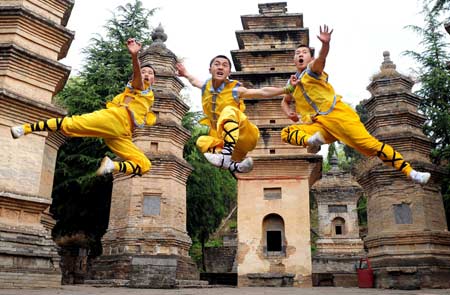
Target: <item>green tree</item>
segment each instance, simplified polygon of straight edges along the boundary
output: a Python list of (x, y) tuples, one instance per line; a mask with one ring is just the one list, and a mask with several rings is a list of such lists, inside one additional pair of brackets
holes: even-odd
[(431, 12), (436, 13), (437, 11), (437, 13), (445, 11), (448, 11), (450, 8), (450, 1), (448, 0), (426, 0), (425, 3), (427, 5), (431, 5)]
[(449, 1), (437, 1), (431, 10), (429, 7), (430, 1), (426, 0), (424, 6), (423, 12), (425, 21), (424, 27), (414, 26), (408, 26), (423, 38), (421, 44), (423, 48), (421, 52), (410, 51), (404, 53), (413, 57), (420, 65), (417, 75), (420, 83), (420, 89), (416, 92), (422, 99), (419, 105), (419, 110), (426, 116), (427, 120), (423, 127), (424, 133), (436, 144), (432, 150), (431, 157), (434, 163), (446, 165), (447, 174), (443, 181), (442, 189), (447, 217), (447, 223), (450, 227), (450, 178), (449, 180), (450, 167), (449, 163), (450, 159), (450, 73), (447, 65), (450, 60), (449, 49), (449, 44), (445, 41), (446, 34), (442, 29), (443, 22), (442, 14), (448, 11), (439, 9), (448, 7)]
[(358, 200), (357, 204), (357, 208), (356, 208), (358, 216), (358, 222), (359, 226), (367, 226), (367, 203), (368, 199), (366, 195), (364, 195)]
[(229, 172), (215, 167), (210, 164), (196, 147), (195, 143), (199, 136), (206, 135), (207, 131), (205, 128), (197, 123), (201, 113), (187, 113), (183, 120), (183, 125), (186, 129), (190, 130), (192, 135), (190, 139), (184, 147), (184, 157), (194, 168), (187, 181), (187, 229), (194, 243), (197, 241), (201, 246), (201, 267), (203, 271), (205, 270), (204, 253), (205, 245), (208, 240), (210, 235), (217, 229), (227, 210), (225, 205), (228, 201), (236, 198), (236, 182)]
[(338, 167), (343, 171), (350, 171), (354, 163), (354, 159), (349, 157), (346, 152), (346, 150), (347, 146), (337, 141), (332, 143), (329, 146), (327, 157), (323, 164), (323, 171), (324, 173), (328, 172), (331, 168), (330, 162), (333, 155), (337, 156), (338, 162)]
[(337, 142), (332, 142), (334, 143), (330, 143), (328, 149), (327, 159), (328, 163), (329, 163), (331, 159), (336, 153), (336, 146)]
[[(68, 138), (58, 153), (52, 197), (53, 201), (50, 209), (57, 222), (52, 233), (57, 240), (64, 240), (59, 238), (65, 236), (76, 236), (87, 237), (89, 246), (94, 254), (100, 254), (101, 248), (100, 240), (107, 227), (109, 216), (110, 199), (112, 187), (112, 177), (95, 177), (94, 172), (102, 157), (110, 152), (101, 139), (91, 138)], [(69, 79), (67, 86), (57, 95), (56, 102), (68, 110), (69, 115), (88, 113), (104, 107), (106, 101), (111, 99), (122, 91), (132, 72), (131, 60), (125, 44), (126, 40), (130, 37), (135, 37), (145, 45), (151, 42), (151, 29), (148, 24), (148, 18), (156, 11), (143, 8), (141, 1), (137, 0), (132, 3), (117, 7), (111, 19), (107, 21), (105, 37), (97, 35), (84, 50), (85, 58), (85, 63), (79, 75)], [(79, 243), (86, 244), (86, 240)]]

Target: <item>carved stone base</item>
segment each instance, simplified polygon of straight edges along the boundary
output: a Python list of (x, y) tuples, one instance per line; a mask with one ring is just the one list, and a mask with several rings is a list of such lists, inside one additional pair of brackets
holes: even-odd
[(136, 255), (122, 254), (120, 255), (114, 255), (102, 256), (94, 261), (91, 273), (91, 279), (98, 283), (103, 281), (106, 285), (110, 282), (123, 282), (119, 285), (135, 288), (175, 288), (177, 280), (199, 280), (199, 275), (195, 265), (190, 258), (176, 255)]
[(294, 282), (295, 274), (287, 273), (249, 273), (239, 279), (239, 286), (258, 287), (290, 287), (294, 286)]
[[(450, 268), (434, 267), (388, 267), (383, 269), (374, 270), (375, 284), (375, 288), (395, 289), (410, 290), (424, 288), (441, 288), (445, 289), (450, 288)], [(416, 263), (421, 264), (421, 260), (417, 260)]]
[(360, 258), (365, 257), (365, 253), (354, 251), (360, 255), (340, 254), (316, 255), (313, 258), (312, 264), (313, 274), (313, 286), (318, 286), (352, 287), (357, 287), (358, 283), (356, 270), (356, 266), (358, 265)]
[(427, 288), (450, 288), (450, 233), (441, 231), (412, 232), (385, 234), (366, 238), (366, 244), (369, 250), (369, 257), (374, 272), (376, 288), (412, 289)]
[(7, 226), (0, 225), (0, 288), (40, 288), (45, 287), (56, 288), (61, 286), (61, 272), (59, 266), (60, 257), (57, 253), (57, 248), (50, 236), (45, 230), (31, 230), (19, 229)]

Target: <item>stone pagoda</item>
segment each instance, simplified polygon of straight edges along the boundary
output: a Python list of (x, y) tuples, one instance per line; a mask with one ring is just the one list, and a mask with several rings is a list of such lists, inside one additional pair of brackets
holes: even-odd
[(15, 140), (11, 138), (10, 127), (28, 122), (33, 122), (51, 117), (60, 117), (66, 115), (65, 111), (53, 105), (53, 97), (64, 87), (71, 69), (57, 61), (66, 56), (75, 33), (65, 28), (73, 6), (73, 0), (7, 0), (0, 3), (0, 99), (1, 103), (0, 120), (0, 210), (0, 288), (31, 287), (58, 287), (61, 283), (60, 259), (51, 236), (51, 231), (55, 223), (49, 212), (57, 152), (63, 141), (62, 135), (43, 132), (34, 134)]
[(368, 235), (365, 240), (372, 266), (375, 271), (375, 286), (381, 288), (450, 288), (450, 234), (447, 229), (442, 197), (440, 190), (440, 180), (443, 176), (441, 169), (430, 162), (429, 156), (432, 143), (421, 131), (426, 118), (417, 111), (421, 98), (411, 92), (414, 82), (409, 78), (397, 72), (388, 52), (383, 52), (384, 60), (381, 66), (381, 71), (373, 77), (368, 89), (372, 96), (363, 105), (368, 113), (368, 119), (365, 125), (369, 132), (380, 140), (395, 147), (416, 170), (430, 172), (432, 176), (428, 184), (422, 186), (409, 180), (401, 173), (383, 164), (376, 158), (368, 158), (360, 164), (357, 178), (368, 196)]
[(154, 87), (155, 101), (152, 110), (158, 117), (156, 125), (135, 130), (133, 141), (148, 156), (152, 163), (151, 171), (141, 177), (132, 177), (118, 174), (114, 177), (109, 226), (102, 240), (103, 254), (94, 264), (93, 278), (107, 283), (113, 280), (114, 284), (146, 288), (170, 288), (175, 287), (177, 280), (198, 279), (196, 267), (188, 253), (191, 243), (186, 228), (186, 182), (192, 168), (183, 158), (183, 147), (191, 135), (181, 124), (181, 119), (189, 108), (180, 98), (179, 94), (184, 85), (175, 74), (176, 56), (163, 44), (167, 37), (160, 25), (152, 35), (153, 43), (140, 54), (141, 64), (150, 63), (156, 71), (156, 78)]
[[(254, 158), (254, 170), (247, 174), (238, 175), (238, 242), (237, 265), (239, 286), (311, 286), (311, 264), (309, 194), (310, 187), (320, 176), (322, 157), (314, 154), (308, 154), (305, 148), (284, 144), (281, 140), (280, 132), (282, 128), (292, 123), (282, 111), (280, 107), (282, 96), (268, 99), (245, 99), (246, 113), (251, 121), (260, 128), (260, 139), (255, 150), (248, 154)], [(259, 4), (259, 14), (240, 16), (244, 29), (236, 32), (239, 49), (231, 51), (232, 57), (236, 71), (231, 78), (241, 81), (248, 88), (269, 86), (283, 87), (296, 69), (292, 60), (297, 44), (309, 44), (309, 30), (303, 27), (303, 14), (287, 13), (287, 2), (274, 3)]]
[(350, 173), (342, 171), (338, 166), (338, 159), (334, 154), (330, 161), (331, 168), (329, 172), (325, 173), (322, 178), (313, 185), (311, 191), (314, 195), (317, 204), (318, 212), (318, 238), (316, 242), (317, 249), (313, 259), (313, 273), (314, 285), (321, 285), (323, 280), (333, 286), (339, 286), (344, 287), (357, 286), (357, 276), (355, 268), (356, 263), (358, 263), (360, 258), (365, 257), (364, 246), (359, 234), (357, 206), (358, 200), (363, 194), (363, 190)]

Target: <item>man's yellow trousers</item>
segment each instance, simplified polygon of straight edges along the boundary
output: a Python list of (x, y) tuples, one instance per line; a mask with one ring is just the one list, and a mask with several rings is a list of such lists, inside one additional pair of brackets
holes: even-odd
[(403, 160), (402, 155), (396, 151), (390, 146), (379, 141), (371, 135), (369, 133), (361, 122), (357, 113), (345, 103), (338, 101), (333, 111), (326, 115), (320, 115), (315, 117), (312, 124), (291, 125), (283, 129), (281, 135), (283, 141), (295, 145), (307, 146), (309, 137), (317, 132), (321, 133), (327, 143), (331, 143), (338, 140), (356, 150), (362, 154), (368, 156), (377, 156), (386, 164), (394, 167), (408, 176), (412, 169), (409, 163)]

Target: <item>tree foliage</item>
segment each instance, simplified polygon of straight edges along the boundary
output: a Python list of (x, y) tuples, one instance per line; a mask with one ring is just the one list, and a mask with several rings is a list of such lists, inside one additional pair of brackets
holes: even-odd
[[(50, 210), (57, 222), (53, 230), (53, 237), (77, 235), (88, 237), (93, 254), (100, 254), (101, 248), (100, 240), (107, 228), (109, 216), (110, 200), (112, 185), (112, 177), (95, 177), (94, 172), (103, 156), (110, 153), (108, 149), (101, 139), (93, 138), (68, 138), (58, 153), (52, 197), (53, 202)], [(77, 76), (70, 78), (64, 89), (57, 95), (56, 102), (68, 110), (69, 115), (88, 113), (103, 108), (106, 101), (123, 91), (125, 85), (132, 72), (131, 60), (125, 44), (126, 40), (130, 37), (135, 37), (144, 44), (150, 44), (151, 29), (148, 24), (148, 18), (156, 11), (144, 9), (140, 0), (134, 2), (118, 7), (105, 27), (106, 31), (106, 36), (97, 35), (84, 50), (85, 58), (85, 63), (82, 70)], [(79, 242), (85, 244), (85, 240)]]
[[(324, 161), (323, 168), (324, 173), (328, 172), (331, 168), (330, 162), (333, 155), (337, 156), (338, 162), (338, 167), (343, 171), (350, 172), (355, 162), (355, 158), (354, 154), (360, 155), (357, 152), (345, 145), (337, 141), (330, 144), (329, 147), (326, 161)], [(352, 151), (351, 155), (347, 154), (347, 150)], [(353, 159), (352, 157), (353, 154)]]
[(426, 0), (425, 3), (427, 6), (431, 6), (431, 12), (436, 13), (438, 13), (444, 11), (449, 11), (450, 9), (450, 1), (448, 0)]
[(202, 254), (201, 268), (205, 271), (204, 256), (204, 249), (209, 237), (218, 227), (227, 210), (226, 204), (236, 198), (236, 181), (228, 171), (221, 170), (213, 166), (208, 162), (197, 148), (195, 144), (199, 136), (206, 135), (207, 131), (205, 128), (197, 123), (201, 113), (187, 113), (183, 120), (183, 126), (191, 131), (192, 135), (190, 139), (184, 147), (184, 157), (194, 168), (187, 181), (187, 229), (193, 241), (197, 241), (201, 244)]

